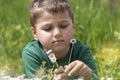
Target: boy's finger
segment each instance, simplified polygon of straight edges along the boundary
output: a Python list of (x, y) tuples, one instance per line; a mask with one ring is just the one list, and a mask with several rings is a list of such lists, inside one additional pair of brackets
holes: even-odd
[(62, 80), (67, 78), (69, 76), (65, 73), (60, 74), (59, 76)]
[(57, 74), (63, 73), (64, 71), (64, 69), (61, 65), (59, 68), (55, 69), (54, 73)]
[(64, 68), (66, 69), (68, 66), (69, 65), (65, 65)]
[(75, 65), (72, 61), (72, 63), (68, 65), (65, 69), (65, 72), (68, 74), (74, 67)]

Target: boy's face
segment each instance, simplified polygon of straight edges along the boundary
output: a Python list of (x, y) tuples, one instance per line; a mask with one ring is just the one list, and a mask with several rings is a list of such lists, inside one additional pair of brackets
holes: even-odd
[(44, 10), (41, 11), (42, 15), (39, 16), (41, 17), (36, 20), (35, 28), (32, 28), (32, 33), (35, 39), (40, 41), (44, 49), (47, 51), (51, 49), (54, 51), (62, 51), (69, 48), (70, 42), (71, 38), (72, 39), (75, 32), (74, 27), (74, 25), (71, 18), (70, 17), (67, 11), (64, 12), (59, 14), (52, 14)]

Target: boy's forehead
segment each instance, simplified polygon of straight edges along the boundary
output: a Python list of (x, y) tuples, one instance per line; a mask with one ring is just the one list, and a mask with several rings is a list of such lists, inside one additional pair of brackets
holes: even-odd
[(70, 17), (68, 12), (66, 11), (62, 13), (54, 13), (54, 14), (44, 10), (43, 11), (38, 13), (41, 15), (36, 21), (36, 23), (43, 24), (43, 25), (46, 24), (50, 24), (54, 22), (61, 23), (66, 22), (70, 22), (68, 21), (72, 22), (72, 21), (71, 17)]
[(53, 12), (42, 9), (38, 9), (37, 11), (37, 15), (40, 17), (45, 16), (58, 16), (56, 17), (60, 16), (61, 17), (62, 16), (71, 18), (70, 17), (69, 12), (67, 10), (63, 11), (60, 11), (56, 13), (57, 12)]

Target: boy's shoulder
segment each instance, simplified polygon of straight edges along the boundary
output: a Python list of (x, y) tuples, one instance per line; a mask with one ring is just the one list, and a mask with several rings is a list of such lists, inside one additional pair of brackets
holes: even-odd
[(28, 42), (24, 48), (22, 49), (25, 50), (31, 50), (36, 49), (41, 47), (42, 48), (38, 41), (34, 40), (33, 40), (29, 42)]
[(76, 43), (74, 45), (75, 47), (82, 48), (88, 48), (88, 46), (87, 46), (80, 41), (76, 40)]
[(77, 52), (83, 53), (87, 51), (88, 52), (90, 52), (91, 51), (89, 46), (88, 46), (81, 42), (77, 40), (75, 44), (74, 45), (74, 51)]
[(77, 41), (76, 42), (74, 45), (74, 50), (73, 51), (75, 58), (82, 60), (85, 58), (86, 58), (90, 57), (92, 53), (89, 47), (82, 43), (83, 42)]

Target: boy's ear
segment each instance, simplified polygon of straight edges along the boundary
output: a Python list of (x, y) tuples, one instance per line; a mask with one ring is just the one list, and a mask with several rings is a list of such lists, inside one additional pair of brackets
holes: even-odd
[(36, 28), (34, 27), (32, 27), (31, 30), (33, 36), (35, 40), (38, 40), (37, 35)]

